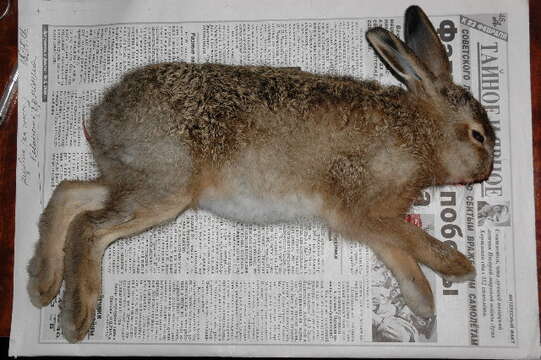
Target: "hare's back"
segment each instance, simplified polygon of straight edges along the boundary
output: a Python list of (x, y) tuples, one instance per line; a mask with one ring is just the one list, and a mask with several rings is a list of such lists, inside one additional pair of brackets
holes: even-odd
[[(222, 163), (234, 157), (244, 148), (262, 143), (271, 143), (280, 138), (287, 138), (290, 144), (306, 143), (303, 139), (308, 132), (312, 133), (313, 143), (323, 143), (322, 136), (335, 133), (335, 143), (337, 131), (348, 134), (353, 132), (343, 127), (351, 126), (354, 131), (369, 131), (375, 127), (354, 125), (359, 121), (364, 122), (364, 110), (356, 116), (359, 120), (344, 122), (343, 115), (355, 108), (365, 109), (385, 103), (376, 94), (386, 90), (374, 82), (361, 82), (345, 77), (334, 77), (308, 73), (292, 68), (278, 68), (255, 66), (235, 66), (211, 64), (164, 63), (142, 67), (126, 74), (120, 82), (109, 89), (104, 95), (103, 101), (93, 110), (88, 127), (94, 152), (102, 157), (143, 170), (176, 166), (198, 157), (216, 163)], [(356, 142), (369, 136), (355, 136)], [(299, 145), (286, 147), (298, 150)]]
[[(151, 139), (158, 141), (164, 137), (174, 136), (196, 148), (194, 152), (216, 155), (237, 147), (239, 139), (245, 142), (253, 139), (258, 130), (276, 127), (296, 127), (298, 122), (309, 121), (311, 114), (321, 108), (331, 108), (337, 104), (350, 104), (363, 98), (362, 94), (372, 92), (379, 86), (373, 83), (360, 82), (344, 77), (333, 77), (307, 73), (294, 68), (278, 68), (259, 66), (238, 66), (211, 64), (165, 63), (142, 67), (126, 74), (120, 82), (107, 91), (101, 104), (94, 109), (90, 120), (89, 131), (101, 147), (118, 146), (120, 142), (131, 141), (135, 138)], [(267, 112), (284, 114), (271, 123), (259, 115)]]

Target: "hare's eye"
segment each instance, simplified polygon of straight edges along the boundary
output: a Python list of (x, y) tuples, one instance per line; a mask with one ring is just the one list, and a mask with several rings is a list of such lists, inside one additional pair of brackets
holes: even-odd
[(478, 141), (479, 143), (483, 144), (485, 139), (483, 135), (479, 132), (475, 130), (472, 130), (472, 137)]

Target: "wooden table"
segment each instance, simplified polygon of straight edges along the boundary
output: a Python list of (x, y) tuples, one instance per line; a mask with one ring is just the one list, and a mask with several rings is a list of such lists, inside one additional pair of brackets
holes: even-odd
[[(15, 192), (16, 146), (17, 112), (16, 107), (16, 101), (13, 102), (10, 116), (0, 128), (0, 257), (0, 336), (9, 336), (11, 319), (13, 284), (14, 216)], [(532, 98), (534, 154), (535, 197), (537, 214), (541, 213), (541, 43), (541, 1), (530, 0), (530, 26)], [(8, 17), (0, 21), (0, 89), (3, 89), (12, 68), (16, 61), (17, 51), (17, 0), (12, 0), (12, 5)], [(541, 277), (540, 267), (541, 241), (541, 216), (536, 216), (536, 228), (538, 272), (538, 284)]]
[[(17, 116), (16, 101), (12, 102), (10, 115), (0, 127), (0, 249), (0, 300), (0, 336), (9, 336), (10, 331), (13, 288), (14, 233), (15, 199), (16, 146), (17, 124)], [(12, 0), (8, 16), (0, 21), (0, 92), (4, 89), (17, 58), (17, 0)], [(0, 0), (0, 7), (4, 8), (5, 0)]]

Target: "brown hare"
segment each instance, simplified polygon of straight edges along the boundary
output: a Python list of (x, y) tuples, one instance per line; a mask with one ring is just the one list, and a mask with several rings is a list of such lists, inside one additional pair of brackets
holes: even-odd
[(411, 6), (405, 16), (405, 43), (381, 27), (367, 31), (367, 39), (388, 67), (407, 89), (344, 77), (313, 74), (290, 68), (180, 63), (164, 63), (145, 66), (128, 73), (105, 93), (102, 102), (93, 109), (87, 126), (91, 147), (101, 175), (93, 181), (64, 181), (58, 185), (42, 215), (39, 225), (40, 238), (30, 264), (28, 289), (31, 300), (38, 307), (45, 306), (57, 295), (64, 279), (65, 291), (61, 313), (63, 333), (71, 343), (84, 338), (92, 322), (101, 286), (101, 262), (105, 249), (115, 240), (142, 232), (153, 226), (173, 219), (190, 207), (206, 209), (218, 215), (244, 222), (265, 224), (303, 217), (316, 217), (347, 238), (366, 243), (394, 274), (408, 306), (419, 316), (430, 316), (434, 311), (433, 294), (418, 264), (424, 264), (451, 281), (463, 281), (475, 277), (474, 267), (464, 255), (404, 220), (404, 216), (423, 188), (434, 185), (468, 183), (486, 180), (492, 169), (495, 135), (484, 110), (468, 91), (452, 82), (449, 63), (444, 49), (427, 17), (419, 7)]

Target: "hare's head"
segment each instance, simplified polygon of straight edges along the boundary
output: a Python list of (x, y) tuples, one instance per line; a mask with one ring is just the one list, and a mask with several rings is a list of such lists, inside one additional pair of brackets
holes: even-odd
[(480, 103), (474, 99), (470, 92), (452, 82), (451, 67), (445, 50), (428, 18), (418, 6), (412, 6), (406, 11), (404, 35), (405, 43), (383, 28), (373, 28), (367, 32), (367, 39), (396, 77), (407, 86), (413, 100), (421, 104), (428, 119), (422, 124), (430, 129), (423, 129), (434, 152), (432, 159), (436, 162), (433, 167), (435, 181), (440, 184), (467, 183), (485, 180), (490, 174), (493, 164), (493, 150), (495, 142), (495, 134), (486, 112)]

